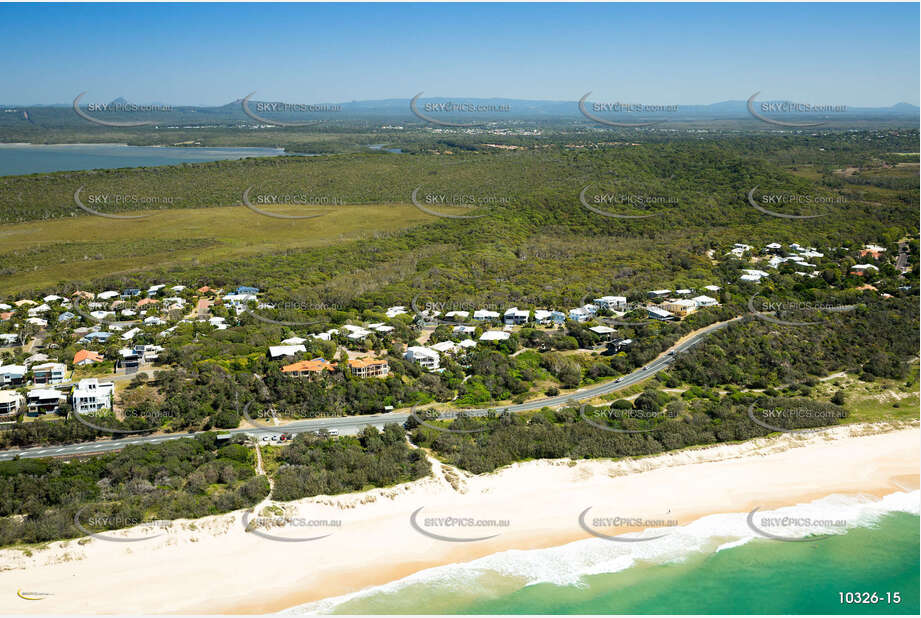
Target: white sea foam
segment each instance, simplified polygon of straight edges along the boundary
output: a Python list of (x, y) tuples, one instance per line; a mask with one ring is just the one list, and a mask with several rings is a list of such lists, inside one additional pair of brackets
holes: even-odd
[[(642, 543), (623, 543), (597, 538), (581, 540), (561, 546), (535, 550), (508, 550), (464, 563), (446, 565), (424, 570), (394, 582), (288, 609), (282, 613), (301, 614), (327, 614), (350, 600), (395, 593), (407, 587), (419, 584), (469, 591), (472, 580), (491, 574), (515, 579), (523, 586), (545, 583), (574, 586), (582, 585), (584, 576), (618, 572), (640, 563), (662, 564), (681, 561), (694, 554), (727, 550), (763, 537), (748, 525), (748, 512), (707, 516), (683, 526), (645, 531), (642, 536), (668, 535)], [(832, 495), (810, 503), (768, 510), (759, 510), (752, 519), (757, 526), (762, 517), (784, 517), (830, 523), (768, 528), (767, 532), (786, 538), (800, 538), (812, 535), (843, 534), (849, 528), (874, 526), (880, 517), (888, 513), (901, 512), (918, 515), (921, 511), (921, 491), (891, 493), (881, 499), (870, 497)]]

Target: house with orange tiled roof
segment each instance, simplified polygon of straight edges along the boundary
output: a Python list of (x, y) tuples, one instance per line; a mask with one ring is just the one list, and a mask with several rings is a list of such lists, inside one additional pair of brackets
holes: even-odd
[(322, 358), (316, 358), (314, 359), (301, 361), (291, 364), (282, 367), (281, 371), (286, 375), (292, 377), (307, 377), (321, 374), (324, 371), (328, 371), (333, 372), (336, 366)]
[(73, 366), (84, 366), (104, 361), (104, 357), (100, 354), (94, 351), (88, 350), (80, 350), (75, 355), (73, 361)]
[(147, 305), (154, 304), (160, 302), (156, 299), (152, 298), (144, 298), (138, 301), (136, 307), (140, 308)]
[(385, 360), (371, 358), (349, 359), (348, 361), (349, 370), (353, 376), (362, 378), (371, 377), (386, 377), (389, 373), (389, 363)]

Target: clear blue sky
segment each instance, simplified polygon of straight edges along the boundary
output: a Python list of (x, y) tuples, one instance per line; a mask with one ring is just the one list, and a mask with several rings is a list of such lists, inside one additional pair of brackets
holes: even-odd
[(760, 89), (760, 98), (862, 106), (919, 103), (919, 5), (915, 3), (814, 3), (806, 4), (342, 4), (0, 4), (0, 104), (69, 103), (79, 92), (90, 91), (84, 101), (107, 101), (121, 95), (131, 101), (179, 104), (224, 104), (256, 90), (258, 99), (308, 103), (410, 97), (423, 90), (432, 97), (497, 97), (575, 100), (591, 89), (593, 101), (692, 104), (744, 99)]

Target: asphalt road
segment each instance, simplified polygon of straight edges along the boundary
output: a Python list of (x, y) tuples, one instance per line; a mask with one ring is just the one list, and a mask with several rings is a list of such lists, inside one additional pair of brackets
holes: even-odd
[[(547, 407), (558, 407), (593, 398), (620, 390), (645, 380), (669, 366), (677, 355), (696, 345), (711, 332), (725, 327), (740, 317), (706, 327), (687, 340), (673, 347), (644, 367), (618, 379), (585, 388), (563, 395), (530, 401), (525, 403), (491, 408), (498, 412), (525, 412)], [(355, 434), (367, 426), (381, 427), (389, 423), (403, 424), (410, 416), (411, 412), (394, 412), (378, 414), (301, 420), (274, 426), (267, 421), (264, 429), (243, 428), (221, 431), (230, 434), (248, 434), (260, 440), (268, 435), (284, 433), (297, 433), (322, 429), (335, 430), (342, 434)], [(193, 437), (202, 432), (179, 434), (154, 435), (134, 434), (127, 437), (68, 445), (46, 446), (0, 451), (0, 461), (13, 459), (15, 457), (30, 458), (75, 456), (116, 451), (133, 444), (158, 443), (165, 441)], [(462, 411), (469, 416), (486, 415), (488, 409)], [(459, 411), (448, 411), (441, 414), (441, 418), (448, 419), (455, 417)]]

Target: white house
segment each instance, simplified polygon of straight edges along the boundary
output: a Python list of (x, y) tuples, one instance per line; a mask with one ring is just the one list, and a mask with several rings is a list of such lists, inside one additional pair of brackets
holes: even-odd
[(389, 318), (397, 317), (395, 316), (405, 314), (407, 313), (405, 306), (394, 306), (387, 309), (386, 315)]
[(719, 304), (717, 300), (708, 296), (703, 295), (692, 298), (691, 300), (696, 303), (698, 307), (716, 306)]
[(623, 296), (604, 296), (593, 300), (594, 304), (603, 309), (614, 311), (623, 311), (626, 307), (627, 299)]
[(20, 384), (24, 381), (24, 377), (27, 372), (27, 368), (23, 365), (5, 365), (0, 367), (0, 384), (5, 385), (16, 384)]
[(467, 334), (471, 334), (476, 331), (476, 327), (464, 325), (457, 325), (452, 328), (452, 332), (457, 333)]
[(721, 289), (721, 287), (714, 285), (708, 285), (703, 287), (704, 290), (711, 292), (719, 292)]
[(470, 349), (476, 347), (477, 343), (472, 339), (468, 338), (460, 342), (458, 345), (461, 348)]
[(140, 328), (135, 327), (125, 332), (121, 335), (121, 340), (128, 341), (134, 338), (134, 336), (141, 332)]
[(473, 315), (473, 319), (482, 321), (487, 320), (495, 320), (499, 319), (500, 315), (499, 313), (491, 310), (482, 309), (480, 310), (476, 310)]
[(109, 290), (100, 293), (95, 297), (98, 299), (107, 300), (120, 296), (118, 291)]
[(467, 319), (470, 315), (468, 311), (456, 310), (445, 313), (445, 317), (453, 319), (457, 318), (461, 320)]
[(504, 314), (504, 323), (508, 325), (521, 325), (528, 322), (530, 315), (530, 310), (520, 310), (516, 307), (513, 307), (506, 310)]
[(432, 350), (439, 352), (440, 354), (447, 353), (453, 353), (457, 347), (455, 343), (451, 341), (443, 341), (438, 343), (437, 343), (430, 346)]
[(72, 390), (71, 399), (74, 411), (81, 414), (86, 413), (94, 414), (102, 410), (112, 408), (112, 396), (116, 387), (112, 381), (101, 382), (96, 378), (80, 379), (78, 383)]
[(33, 389), (27, 393), (27, 410), (30, 415), (34, 415), (58, 411), (61, 403), (65, 400), (64, 394), (55, 389)]
[(424, 368), (431, 371), (438, 368), (440, 359), (439, 353), (430, 348), (422, 346), (409, 346), (404, 354), (404, 358), (412, 362), (417, 362)]
[(341, 329), (348, 331), (347, 338), (351, 340), (360, 340), (366, 337), (371, 334), (371, 331), (359, 326), (351, 325), (344, 325)]
[(282, 345), (278, 346), (269, 346), (269, 354), (272, 359), (289, 356), (293, 356), (299, 353), (306, 353), (306, 349), (304, 345)]
[(48, 304), (44, 303), (28, 310), (28, 315), (33, 316), (41, 314), (51, 310), (51, 308)]
[(653, 290), (648, 292), (648, 297), (653, 298), (663, 298), (667, 296), (672, 292), (668, 289), (661, 289), (659, 290)]
[(10, 390), (0, 390), (0, 417), (13, 416), (17, 414), (23, 403), (23, 398), (18, 392)]
[(583, 307), (570, 310), (568, 316), (569, 319), (578, 322), (586, 322), (593, 318), (593, 314)]
[(66, 365), (62, 363), (49, 362), (33, 366), (31, 369), (33, 376), (33, 380), (34, 384), (58, 384), (64, 382), (66, 378), (67, 370)]
[(670, 312), (655, 306), (648, 306), (646, 309), (649, 317), (654, 319), (663, 320), (672, 320), (676, 317)]
[(294, 336), (296, 337), (291, 337), (281, 341), (281, 344), (286, 345), (301, 345), (305, 343), (307, 339), (300, 337)]
[(612, 335), (616, 330), (612, 328), (607, 326), (602, 326), (594, 326), (589, 328), (589, 330), (601, 336), (608, 336)]
[(480, 341), (501, 341), (508, 340), (510, 336), (510, 333), (503, 331), (485, 331), (479, 338)]

